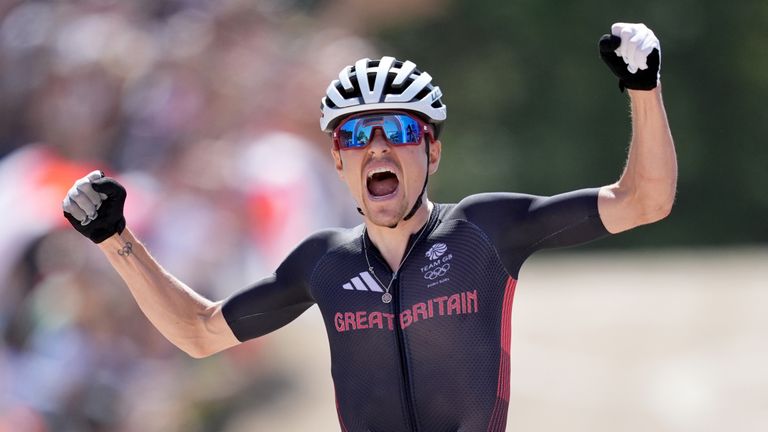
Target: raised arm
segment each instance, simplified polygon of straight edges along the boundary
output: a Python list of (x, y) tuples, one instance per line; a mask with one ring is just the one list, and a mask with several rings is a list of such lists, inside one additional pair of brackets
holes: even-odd
[(603, 36), (600, 46), (602, 57), (620, 80), (620, 89), (629, 88), (632, 122), (632, 136), (627, 162), (623, 173), (617, 182), (601, 188), (598, 201), (599, 212), (606, 229), (613, 234), (662, 219), (670, 213), (675, 197), (677, 174), (677, 165), (674, 145), (661, 94), (660, 75), (660, 45), (653, 32), (642, 24), (616, 23), (612, 28), (612, 35)]
[(275, 273), (225, 301), (213, 302), (200, 295), (163, 269), (126, 226), (122, 211), (127, 192), (120, 184), (97, 170), (76, 182), (63, 202), (64, 214), (76, 230), (96, 243), (125, 282), (142, 311), (157, 329), (172, 343), (193, 357), (205, 357), (235, 345), (246, 339), (259, 336), (281, 327), (296, 318), (313, 303), (308, 287), (309, 271), (313, 261), (322, 254), (323, 236), (311, 237), (289, 255)]
[(113, 267), (125, 282), (142, 312), (166, 339), (191, 356), (197, 358), (205, 357), (240, 343), (228, 326), (222, 312), (223, 301), (216, 302), (210, 301), (187, 286), (162, 268), (127, 228), (120, 234), (115, 234), (98, 245)]

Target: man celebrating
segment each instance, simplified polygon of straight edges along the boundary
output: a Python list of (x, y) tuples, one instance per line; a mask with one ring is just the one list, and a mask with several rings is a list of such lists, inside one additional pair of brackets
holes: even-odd
[(286, 325), (315, 303), (319, 305), (329, 338), (339, 419), (342, 431), (504, 431), (509, 398), (510, 311), (518, 275), (523, 262), (538, 249), (574, 245), (663, 219), (669, 213), (675, 196), (676, 156), (660, 93), (660, 42), (644, 24), (617, 23), (600, 41), (600, 55), (618, 77), (621, 90), (627, 89), (631, 100), (633, 134), (627, 164), (620, 180), (611, 185), (545, 197), (513, 193), (486, 193), (469, 196), (457, 204), (432, 203), (427, 196), (427, 178), (438, 170), (442, 148), (439, 134), (447, 113), (440, 89), (414, 63), (383, 56), (380, 60), (362, 59), (342, 70), (322, 101), (321, 129), (331, 134), (335, 168), (356, 201), (364, 223), (354, 229), (330, 229), (313, 234), (296, 247), (271, 276), (221, 302), (209, 301), (163, 270), (126, 226), (122, 211), (127, 192), (116, 181), (96, 171), (77, 181), (64, 200), (64, 214), (77, 230), (97, 243), (127, 284), (143, 312), (166, 338), (193, 357), (205, 357)]

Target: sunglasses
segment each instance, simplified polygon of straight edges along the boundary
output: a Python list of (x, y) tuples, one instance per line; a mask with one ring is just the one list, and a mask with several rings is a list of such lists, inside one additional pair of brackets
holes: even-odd
[(333, 131), (333, 142), (336, 149), (365, 149), (373, 139), (376, 130), (380, 129), (388, 142), (393, 146), (412, 145), (418, 145), (426, 134), (434, 141), (434, 136), (428, 125), (417, 117), (406, 113), (388, 111), (390, 112), (369, 112), (344, 119)]

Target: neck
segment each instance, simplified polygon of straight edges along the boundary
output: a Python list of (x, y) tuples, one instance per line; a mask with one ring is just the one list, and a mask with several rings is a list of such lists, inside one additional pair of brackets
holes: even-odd
[(395, 228), (391, 228), (375, 225), (371, 223), (366, 219), (365, 226), (371, 241), (376, 247), (389, 265), (393, 271), (398, 271), (400, 265), (407, 252), (406, 249), (410, 236), (418, 232), (427, 223), (434, 204), (425, 198), (425, 204), (421, 206), (411, 219), (407, 221), (401, 221)]

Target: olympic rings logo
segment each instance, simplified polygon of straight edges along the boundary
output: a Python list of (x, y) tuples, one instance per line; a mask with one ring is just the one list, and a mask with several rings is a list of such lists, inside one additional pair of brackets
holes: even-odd
[(424, 278), (429, 280), (433, 280), (446, 274), (450, 268), (450, 264), (446, 262), (443, 266), (435, 268), (434, 270), (429, 271), (424, 274)]

